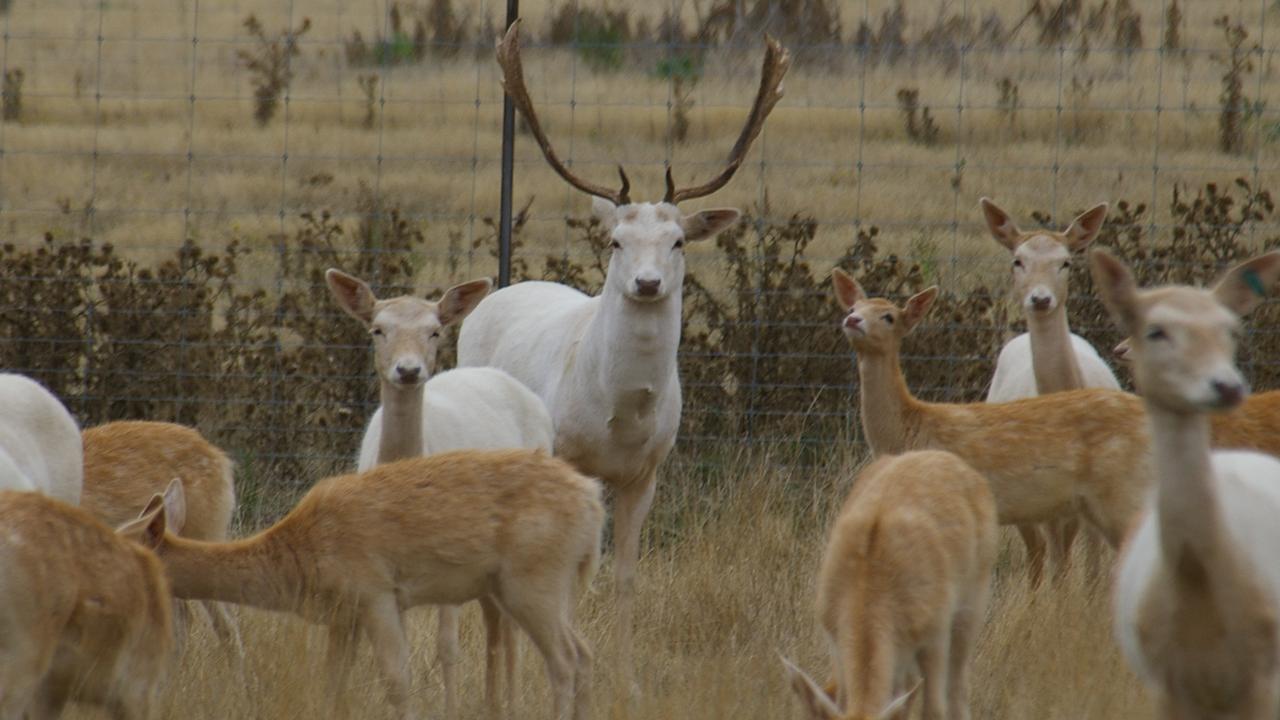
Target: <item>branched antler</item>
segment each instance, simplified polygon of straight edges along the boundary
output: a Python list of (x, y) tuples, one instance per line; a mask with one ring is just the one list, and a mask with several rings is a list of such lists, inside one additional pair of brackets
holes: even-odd
[(502, 86), (525, 118), (549, 165), (570, 185), (588, 194), (609, 200), (618, 206), (630, 204), (629, 192), (630, 184), (623, 168), (619, 165), (618, 170), (622, 187), (616, 191), (586, 181), (573, 174), (559, 159), (539, 123), (524, 80), (519, 43), (519, 19), (511, 25), (506, 34), (497, 45), (497, 60), (503, 71)]
[(736, 173), (752, 143), (762, 130), (765, 120), (783, 95), (782, 81), (790, 66), (792, 56), (774, 38), (766, 36), (767, 47), (762, 69), (761, 83), (747, 122), (729, 155), (726, 167), (714, 178), (702, 185), (684, 189), (676, 189), (670, 166), (666, 171), (666, 191), (664, 201), (672, 204), (709, 195), (723, 187)]

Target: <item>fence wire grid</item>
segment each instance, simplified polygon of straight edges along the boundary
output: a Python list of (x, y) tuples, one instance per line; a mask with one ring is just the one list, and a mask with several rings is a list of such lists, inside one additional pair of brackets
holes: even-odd
[[(935, 283), (944, 290), (937, 307), (905, 346), (907, 379), (919, 396), (974, 401), (984, 395), (1000, 345), (1021, 328), (1021, 311), (1008, 300), (1008, 253), (988, 235), (976, 201), (990, 195), (1025, 227), (1064, 228), (1076, 214), (1102, 200), (1112, 207), (1099, 241), (1139, 265), (1143, 280), (1206, 281), (1230, 262), (1280, 244), (1270, 189), (1280, 184), (1280, 115), (1275, 72), (1280, 4), (1274, 0), (677, 0), (648, 3), (523, 0), (524, 63), (534, 101), (561, 156), (588, 179), (609, 183), (619, 162), (630, 171), (639, 198), (658, 199), (666, 165), (685, 183), (717, 173), (754, 97), (765, 32), (776, 36), (796, 56), (783, 99), (731, 185), (693, 207), (740, 207), (745, 220), (719, 239), (690, 245), (681, 369), (686, 398), (679, 450), (693, 454), (740, 443), (785, 443), (823, 454), (836, 442), (857, 442), (857, 375), (830, 297), (828, 275), (837, 264), (855, 273), (871, 293), (900, 298)], [(288, 0), (0, 0), (3, 118), (0, 122), (0, 364), (49, 384), (86, 426), (129, 417), (195, 424), (259, 476), (283, 483), (311, 482), (315, 462), (349, 466), (377, 393), (366, 335), (330, 301), (321, 273), (334, 265), (369, 279), (379, 294), (430, 293), (476, 276), (496, 276), (502, 94), (493, 53), (505, 2)], [(590, 219), (590, 202), (549, 171), (527, 132), (516, 138), (513, 278), (549, 278), (597, 291), (607, 262), (607, 236)], [(1241, 361), (1260, 390), (1280, 386), (1275, 302), (1250, 317)], [(1071, 326), (1106, 354), (1119, 338), (1093, 297), (1082, 260), (1072, 270)]]

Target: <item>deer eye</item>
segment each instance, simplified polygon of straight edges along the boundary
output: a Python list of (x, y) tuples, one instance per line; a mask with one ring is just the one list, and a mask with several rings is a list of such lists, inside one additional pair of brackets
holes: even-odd
[(673, 246), (673, 249), (679, 249), (683, 248), (685, 244), (685, 240), (683, 238), (676, 241)]
[(894, 318), (892, 314), (887, 313), (882, 316), (882, 318), (887, 324), (892, 325), (894, 324)]
[(384, 331), (379, 327), (375, 327), (370, 330), (370, 334), (375, 337), (380, 337), (384, 335)]
[(609, 247), (614, 250), (622, 249), (620, 243), (616, 240), (611, 240)]
[(1070, 268), (1070, 261), (1064, 261), (1061, 267), (1062, 270), (1066, 270)]
[(1168, 339), (1168, 334), (1161, 326), (1152, 326), (1147, 331), (1145, 336), (1148, 341), (1162, 341)]
[(438, 339), (440, 336), (440, 330), (436, 330), (432, 332), (431, 333), (429, 337), (432, 339)]
[(1019, 269), (1023, 268), (1023, 264), (1021, 260), (1019, 259), (1015, 259), (1012, 264), (1014, 268), (1019, 268)]

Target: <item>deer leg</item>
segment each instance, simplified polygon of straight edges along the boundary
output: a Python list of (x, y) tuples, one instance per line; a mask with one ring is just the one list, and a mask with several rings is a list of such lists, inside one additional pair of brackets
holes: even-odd
[(1016, 527), (1022, 539), (1027, 552), (1027, 569), (1030, 584), (1032, 588), (1039, 587), (1042, 579), (1045, 562), (1045, 541), (1039, 526), (1034, 524), (1020, 524)]
[(554, 716), (560, 720), (579, 717), (577, 709), (586, 702), (587, 690), (578, 679), (583, 664), (578, 652), (580, 641), (574, 634), (568, 622), (572, 582), (565, 578), (534, 577), (530, 578), (513, 578), (501, 584), (509, 589), (500, 600), (503, 606), (530, 637), (545, 659), (554, 705)]
[(414, 716), (409, 705), (410, 693), (409, 648), (403, 625), (402, 614), (393, 597), (389, 595), (375, 602), (362, 613), (361, 624), (371, 643), (375, 659), (388, 687), (388, 698), (394, 709), (397, 717), (403, 720), (411, 720)]
[(436, 657), (440, 668), (445, 697), (445, 717), (449, 720), (454, 720), (457, 716), (456, 668), (460, 661), (459, 633), (460, 607), (449, 605), (440, 605), (438, 610), (437, 652)]
[(355, 626), (348, 622), (339, 621), (328, 627), (328, 643), (325, 656), (328, 704), (334, 710), (340, 708), (343, 702), (346, 682), (355, 658), (357, 636)]
[(948, 681), (948, 671), (950, 660), (950, 632), (941, 631), (918, 653), (918, 661), (923, 680), (923, 710), (922, 719), (927, 720), (942, 720), (949, 717), (947, 711), (947, 699), (949, 694)]
[(629, 686), (633, 695), (639, 693), (632, 657), (633, 610), (641, 528), (651, 506), (656, 486), (656, 470), (647, 477), (616, 490), (614, 515), (615, 595), (617, 610), (616, 645), (618, 675), (624, 687)]
[(1060, 582), (1064, 580), (1070, 568), (1072, 548), (1076, 537), (1080, 529), (1080, 523), (1078, 515), (1054, 520), (1050, 525), (1051, 550), (1054, 556), (1055, 572), (1055, 581)]
[[(515, 706), (515, 691), (516, 639), (512, 621), (491, 595), (479, 599), (486, 629), (486, 701), (490, 715), (493, 720), (506, 716)], [(505, 708), (501, 695), (505, 688)], [(503, 665), (500, 671), (499, 662)]]

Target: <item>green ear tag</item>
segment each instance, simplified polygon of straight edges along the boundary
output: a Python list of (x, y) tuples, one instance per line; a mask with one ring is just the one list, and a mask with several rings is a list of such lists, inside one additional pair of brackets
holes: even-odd
[(1261, 278), (1255, 270), (1251, 269), (1246, 269), (1242, 275), (1245, 284), (1260, 297), (1266, 297), (1266, 289)]

